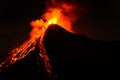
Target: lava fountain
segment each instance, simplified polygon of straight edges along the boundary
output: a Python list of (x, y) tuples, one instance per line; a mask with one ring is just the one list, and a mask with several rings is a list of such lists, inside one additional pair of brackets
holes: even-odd
[(49, 62), (49, 59), (47, 55), (46, 50), (43, 43), (46, 29), (50, 26), (48, 25), (56, 24), (63, 27), (65, 29), (71, 32), (71, 24), (72, 26), (71, 19), (67, 16), (65, 15), (64, 11), (72, 10), (74, 8), (70, 5), (66, 4), (62, 4), (61, 7), (50, 7), (46, 10), (41, 19), (36, 20), (31, 22), (30, 24), (32, 27), (32, 29), (30, 33), (30, 38), (26, 41), (20, 46), (14, 49), (10, 52), (8, 58), (7, 56), (6, 60), (2, 61), (0, 64), (0, 71), (1, 71), (5, 68), (6, 68), (10, 65), (14, 63), (19, 60), (23, 59), (25, 57), (32, 51), (35, 49), (35, 46), (38, 42), (39, 44), (40, 51), (39, 55), (44, 61), (44, 63), (46, 70), (49, 74), (49, 76), (52, 72), (52, 68)]

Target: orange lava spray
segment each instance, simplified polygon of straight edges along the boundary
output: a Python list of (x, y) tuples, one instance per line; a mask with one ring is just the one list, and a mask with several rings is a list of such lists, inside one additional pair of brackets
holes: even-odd
[(71, 28), (72, 24), (71, 22), (75, 22), (72, 20), (76, 20), (75, 19), (72, 15), (70, 19), (70, 17), (65, 15), (65, 13), (69, 13), (68, 12), (73, 10), (73, 6), (69, 5), (64, 3), (65, 4), (61, 4), (61, 7), (49, 7), (44, 14), (43, 13), (42, 19), (39, 19), (31, 22), (30, 24), (32, 27), (32, 29), (30, 33), (30, 38), (26, 41), (20, 46), (12, 50), (9, 55), (7, 59), (6, 60), (1, 62), (0, 65), (0, 69), (1, 67), (0, 72), (3, 68), (7, 68), (10, 65), (16, 62), (17, 61), (22, 59), (27, 56), (30, 52), (34, 50), (36, 46), (36, 43), (39, 43), (40, 52), (39, 55), (44, 61), (45, 66), (46, 70), (49, 74), (49, 76), (52, 72), (52, 68), (49, 62), (49, 59), (46, 53), (46, 50), (43, 43), (46, 29), (50, 26), (48, 25), (55, 24), (56, 24), (71, 32), (72, 32)]

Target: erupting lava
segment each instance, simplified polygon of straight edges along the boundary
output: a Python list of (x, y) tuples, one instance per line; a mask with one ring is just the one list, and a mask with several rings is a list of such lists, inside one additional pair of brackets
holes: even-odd
[(49, 74), (51, 74), (52, 67), (50, 65), (48, 56), (46, 54), (46, 50), (43, 43), (43, 40), (46, 29), (50, 26), (48, 25), (55, 24), (56, 24), (63, 27), (65, 29), (70, 31), (71, 29), (70, 30), (71, 26), (71, 19), (67, 16), (65, 15), (64, 11), (65, 9), (68, 10), (72, 9), (72, 6), (69, 6), (64, 4), (61, 6), (63, 6), (62, 8), (52, 7), (48, 8), (44, 14), (43, 13), (42, 19), (36, 20), (31, 22), (32, 30), (30, 33), (30, 38), (26, 41), (20, 46), (11, 51), (8, 58), (4, 61), (0, 63), (1, 70), (2, 69), (8, 67), (9, 65), (14, 63), (19, 60), (24, 58), (26, 56), (32, 51), (35, 49), (35, 46), (38, 41), (39, 41), (39, 45), (40, 51), (39, 55), (44, 61), (46, 69)]

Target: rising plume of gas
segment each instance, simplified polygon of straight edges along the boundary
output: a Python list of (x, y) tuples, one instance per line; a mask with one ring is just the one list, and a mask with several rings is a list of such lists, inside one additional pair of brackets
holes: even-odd
[[(76, 13), (77, 9), (76, 11), (77, 7), (75, 4), (72, 4), (63, 0), (59, 1), (60, 0), (53, 0), (51, 1), (47, 1), (46, 4), (46, 10), (48, 13), (45, 12), (44, 16), (43, 14), (43, 19), (47, 20), (48, 18), (49, 20), (49, 11), (51, 13), (54, 9), (58, 10), (59, 14), (60, 13), (58, 17), (57, 24), (65, 29), (70, 32), (74, 33), (73, 29), (72, 29), (74, 24), (77, 22), (77, 17), (78, 17)], [(55, 16), (54, 13), (58, 12), (56, 11), (53, 12), (53, 18)]]
[[(59, 12), (63, 15), (61, 16), (60, 17), (58, 22), (60, 22), (58, 24), (68, 31), (72, 33), (78, 34), (82, 34), (79, 32), (77, 32), (82, 30), (79, 30), (81, 26), (81, 21), (82, 23), (84, 19), (83, 19), (86, 15), (88, 12), (88, 11), (85, 7), (83, 3), (84, 3), (84, 2), (77, 0), (47, 0), (46, 3), (46, 11), (49, 11), (50, 8), (56, 8), (62, 10)], [(60, 23), (61, 21), (62, 23), (63, 24)], [(62, 22), (65, 21), (67, 22)], [(43, 16), (44, 18), (44, 15)]]

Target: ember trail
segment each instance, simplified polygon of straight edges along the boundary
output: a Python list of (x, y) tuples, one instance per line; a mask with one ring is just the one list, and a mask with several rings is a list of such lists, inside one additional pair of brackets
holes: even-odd
[(70, 11), (70, 13), (73, 9), (73, 6), (65, 3), (63, 4), (62, 2), (61, 7), (48, 7), (42, 17), (42, 19), (39, 19), (31, 22), (30, 24), (32, 27), (32, 29), (30, 33), (30, 38), (26, 41), (20, 46), (12, 50), (9, 54), (8, 58), (4, 61), (3, 60), (0, 64), (0, 69), (1, 67), (0, 71), (4, 70), (2, 69), (5, 68), (10, 67), (8, 66), (14, 63), (19, 60), (23, 59), (25, 57), (32, 51), (35, 49), (35, 46), (38, 42), (39, 44), (40, 51), (39, 55), (44, 61), (45, 66), (46, 70), (49, 74), (49, 76), (52, 72), (52, 68), (49, 62), (49, 59), (47, 55), (46, 50), (43, 43), (45, 34), (45, 32), (50, 25), (55, 24), (56, 24), (62, 27), (70, 32), (72, 32), (71, 27), (72, 23), (70, 22), (72, 22), (70, 17), (65, 15), (65, 13)]

